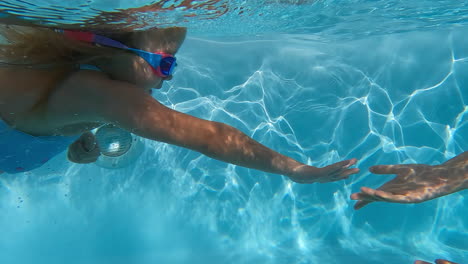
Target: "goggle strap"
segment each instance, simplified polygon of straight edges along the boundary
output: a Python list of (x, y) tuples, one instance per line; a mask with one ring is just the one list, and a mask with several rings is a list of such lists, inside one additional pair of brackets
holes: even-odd
[[(95, 34), (91, 32), (76, 31), (68, 30), (59, 30), (67, 37), (79, 41), (90, 43), (93, 43), (105, 46), (117, 48), (126, 50), (131, 51), (137, 54), (146, 61), (156, 70), (160, 66), (159, 64), (162, 58), (162, 55), (148, 52), (137, 49), (131, 48), (118, 41), (112, 39), (104, 36)], [(176, 63), (174, 62), (171, 66), (169, 72), (172, 72), (174, 68)], [(158, 60), (159, 61), (155, 62), (155, 58), (157, 56)]]
[(91, 32), (76, 31), (68, 30), (62, 30), (63, 34), (68, 38), (83, 42), (99, 44), (100, 45), (112, 47), (122, 49), (126, 49), (126, 50), (130, 49), (129, 47), (125, 45), (120, 42), (101, 35), (98, 35)]
[(130, 48), (127, 46), (118, 41), (114, 40), (104, 36), (100, 35), (93, 34), (94, 36), (93, 42), (102, 45), (117, 48), (129, 50)]
[(55, 30), (62, 33), (68, 38), (74, 40), (83, 42), (92, 43), (94, 42), (94, 38), (95, 34), (90, 32), (75, 31), (69, 30)]

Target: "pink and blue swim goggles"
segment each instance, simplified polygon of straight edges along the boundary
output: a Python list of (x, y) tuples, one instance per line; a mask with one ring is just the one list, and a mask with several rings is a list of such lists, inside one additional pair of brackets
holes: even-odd
[(60, 32), (64, 34), (68, 38), (84, 42), (106, 46), (116, 48), (127, 50), (132, 52), (144, 59), (151, 67), (154, 73), (161, 78), (165, 78), (173, 74), (175, 68), (177, 64), (176, 59), (173, 55), (167, 53), (161, 52), (156, 52), (154, 53), (142, 50), (129, 47), (120, 42), (101, 35), (96, 34), (91, 32), (87, 32), (68, 30), (60, 30)]

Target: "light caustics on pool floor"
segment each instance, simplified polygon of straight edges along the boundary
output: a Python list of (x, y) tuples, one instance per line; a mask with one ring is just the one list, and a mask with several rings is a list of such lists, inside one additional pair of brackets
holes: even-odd
[[(133, 166), (118, 170), (64, 163), (65, 156), (57, 157), (43, 168), (22, 176), (5, 176), (1, 178), (0, 199), (0, 258), (9, 263), (140, 263), (384, 263), (411, 263), (417, 258), (429, 260), (445, 257), (462, 263), (468, 258), (466, 204), (463, 192), (418, 205), (395, 205), (375, 203), (355, 213), (348, 196), (362, 186), (377, 187), (392, 176), (369, 175), (366, 171), (368, 167), (377, 164), (412, 163), (438, 164), (468, 149), (467, 101), (468, 97), (468, 53), (465, 27), (420, 32), (415, 29), (411, 32), (389, 35), (383, 34), (411, 30), (384, 23), (372, 23), (382, 32), (359, 26), (358, 32), (370, 37), (351, 39), (333, 32), (352, 32), (352, 27), (365, 23), (340, 23), (334, 20), (322, 20), (315, 27), (321, 37), (305, 34), (315, 31), (303, 24), (293, 25), (304, 34), (248, 38), (231, 41), (221, 38), (199, 38), (193, 32), (178, 55), (179, 65), (176, 75), (155, 97), (169, 107), (200, 117), (230, 124), (270, 147), (304, 162), (319, 166), (356, 156), (363, 172), (347, 181), (329, 184), (299, 185), (278, 176), (245, 169), (212, 160), (190, 151), (160, 143), (146, 141), (145, 155)], [(453, 13), (448, 12), (433, 18), (444, 25), (463, 20), (449, 19)], [(359, 18), (357, 9), (344, 9), (350, 12), (346, 19)], [(329, 18), (344, 18), (332, 15), (339, 7), (328, 5)], [(383, 11), (384, 7), (362, 13), (363, 17)], [(317, 1), (315, 8), (333, 2)], [(334, 35), (345, 37), (347, 41), (335, 41)], [(228, 28), (229, 20), (219, 22)], [(400, 9), (389, 4), (386, 8)], [(302, 20), (311, 21), (305, 14)]]
[[(358, 41), (331, 46), (290, 39), (283, 45), (282, 41), (248, 42), (250, 50), (238, 52), (240, 46), (248, 43), (229, 44), (202, 42), (198, 46), (190, 42), (192, 57), (182, 74), (193, 74), (204, 80), (196, 85), (175, 82), (162, 101), (176, 109), (234, 125), (260, 141), (302, 161), (308, 161), (315, 165), (324, 165), (346, 158), (359, 157), (361, 169), (377, 164), (414, 163), (438, 164), (466, 150), (468, 133), (465, 79), (467, 64), (462, 32), (445, 32), (398, 35)], [(256, 252), (264, 251), (274, 259), (282, 257), (313, 263), (323, 260), (341, 262), (333, 259), (350, 251), (366, 258), (378, 260), (384, 256), (387, 260), (411, 259), (412, 254), (430, 259), (438, 255), (466, 258), (466, 220), (461, 216), (464, 206), (463, 193), (417, 206), (373, 204), (365, 211), (353, 212), (348, 197), (361, 186), (377, 187), (391, 176), (371, 176), (364, 172), (350, 181), (333, 185), (301, 186), (285, 181), (279, 182), (272, 176), (227, 167), (226, 181), (219, 187), (219, 182), (208, 177), (212, 173), (202, 169), (205, 160), (189, 161), (190, 174), (184, 173), (189, 179), (197, 178), (196, 185), (207, 190), (216, 191), (222, 199), (227, 195), (232, 209), (218, 208), (225, 213), (222, 219), (230, 219), (227, 233), (240, 234), (242, 247), (236, 253), (237, 258), (246, 248)], [(202, 45), (213, 45), (212, 51), (216, 58), (224, 54), (222, 61), (215, 61), (196, 54)], [(255, 53), (256, 62), (247, 62), (244, 69), (238, 67), (228, 68), (224, 65), (240, 65), (247, 58), (252, 58), (251, 53)], [(242, 201), (235, 203), (232, 196), (240, 191), (246, 195), (236, 197)], [(208, 61), (209, 66), (199, 67), (200, 61)], [(243, 179), (244, 174), (252, 175), (253, 179)], [(221, 74), (213, 69), (226, 69)], [(425, 55), (428, 50), (432, 56)]]
[(377, 187), (392, 176), (369, 175), (366, 170), (370, 165), (414, 162), (437, 164), (467, 149), (467, 46), (463, 38), (466, 29), (406, 34), (365, 39), (331, 45), (290, 36), (281, 38), (239, 42), (224, 42), (189, 38), (180, 53), (178, 75), (155, 97), (170, 107), (203, 118), (229, 123), (270, 147), (304, 162), (320, 167), (346, 158), (356, 157), (363, 172), (347, 181), (328, 184), (298, 185), (278, 176), (245, 169), (206, 158), (196, 153), (161, 143), (147, 142), (144, 156), (134, 166), (119, 170), (107, 170), (94, 166), (63, 164), (64, 157), (58, 157), (44, 168), (21, 177), (2, 178), (0, 229), (0, 254), (14, 263), (27, 263), (33, 259), (54, 264), (69, 258), (70, 263), (104, 263), (110, 259), (123, 262), (207, 263), (321, 263), (379, 263), (383, 258), (389, 263), (409, 263), (418, 257), (428, 260), (444, 257), (459, 261), (467, 258), (467, 223), (461, 214), (466, 211), (465, 194), (459, 193), (418, 205), (394, 205), (375, 203), (355, 213), (348, 196), (362, 186)]

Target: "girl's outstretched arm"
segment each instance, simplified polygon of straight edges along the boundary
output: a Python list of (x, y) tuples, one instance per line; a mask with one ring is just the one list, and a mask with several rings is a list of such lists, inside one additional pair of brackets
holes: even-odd
[[(100, 74), (92, 72), (78, 72), (61, 86), (65, 87), (52, 98), (50, 104), (51, 113), (62, 116), (61, 119), (76, 120), (73, 122), (88, 122), (101, 121), (113, 123), (142, 137), (183, 147), (199, 152), (215, 159), (242, 166), (272, 173), (286, 175), (294, 181), (302, 183), (325, 182), (335, 181), (347, 178), (360, 170), (348, 168), (356, 163), (355, 159), (340, 162), (321, 168), (306, 165), (272, 150), (249, 137), (237, 129), (223, 123), (208, 121), (167, 108), (152, 97), (142, 89), (129, 83), (111, 80)], [(67, 115), (66, 119), (63, 115)]]

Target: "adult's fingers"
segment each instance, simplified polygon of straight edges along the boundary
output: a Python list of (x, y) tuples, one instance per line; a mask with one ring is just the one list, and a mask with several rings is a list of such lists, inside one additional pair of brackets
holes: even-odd
[(353, 200), (371, 201), (375, 201), (374, 197), (365, 193), (361, 192), (357, 193), (355, 193), (351, 194), (350, 198)]
[(369, 171), (373, 173), (374, 174), (395, 174), (406, 173), (410, 172), (410, 167), (409, 169), (408, 165), (377, 165), (369, 168)]
[(376, 201), (381, 201), (390, 202), (403, 203), (408, 202), (408, 197), (405, 195), (395, 194), (381, 190), (377, 189), (373, 189), (366, 187), (361, 187), (361, 192), (368, 195), (373, 197)]
[(457, 264), (457, 263), (446, 260), (440, 259), (436, 259), (435, 262), (437, 264)]
[(357, 210), (358, 210), (370, 203), (372, 203), (372, 201), (359, 201), (354, 205), (354, 209)]
[(361, 192), (368, 195), (368, 196), (372, 196), (375, 201), (381, 201), (395, 203), (415, 203), (419, 201), (419, 199), (416, 199), (416, 196), (411, 196), (400, 194), (395, 194), (385, 191), (377, 189), (377, 190), (365, 187), (361, 187)]
[(350, 197), (350, 199), (354, 200), (358, 200), (358, 202), (354, 205), (354, 209), (357, 210), (363, 207), (372, 202), (377, 201), (374, 197), (365, 193), (360, 192), (358, 193), (353, 193)]

